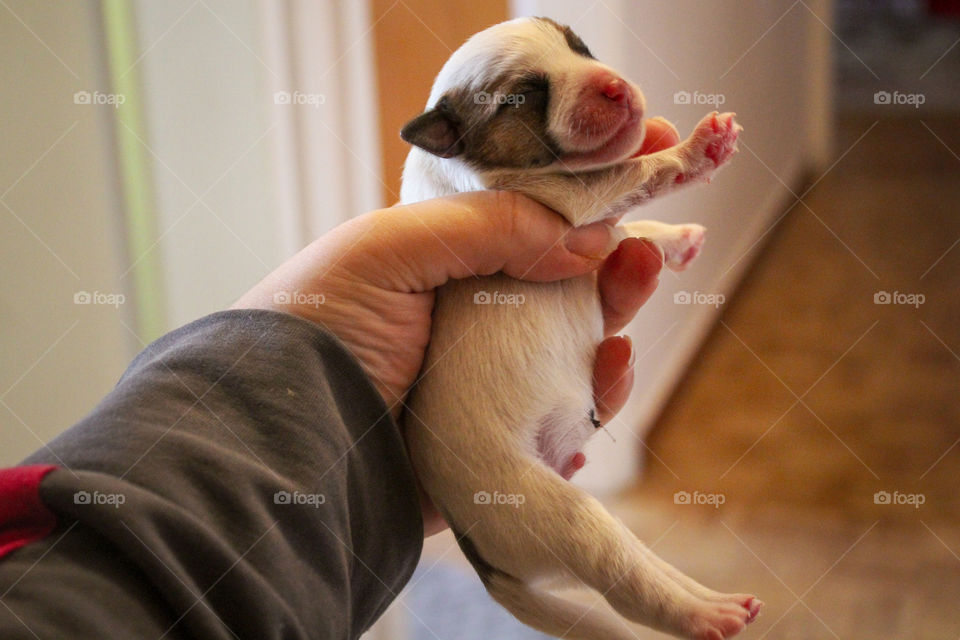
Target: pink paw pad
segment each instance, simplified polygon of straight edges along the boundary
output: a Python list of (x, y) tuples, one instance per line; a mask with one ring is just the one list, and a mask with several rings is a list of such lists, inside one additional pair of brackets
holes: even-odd
[(736, 143), (742, 128), (735, 120), (735, 114), (731, 113), (718, 114), (714, 112), (710, 119), (710, 125), (713, 131), (712, 139), (707, 145), (704, 152), (706, 157), (714, 161), (715, 165), (719, 166), (727, 161), (737, 151)]
[(757, 617), (764, 604), (762, 601), (750, 595), (742, 604), (749, 614), (749, 617), (747, 621), (748, 624), (754, 621)]
[(665, 250), (667, 266), (673, 270), (678, 271), (684, 270), (700, 253), (705, 241), (705, 230), (701, 225), (681, 225), (680, 230), (673, 242), (669, 243), (669, 248)]

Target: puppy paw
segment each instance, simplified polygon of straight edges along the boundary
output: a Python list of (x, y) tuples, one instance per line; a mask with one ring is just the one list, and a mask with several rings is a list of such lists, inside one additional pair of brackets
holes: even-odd
[(711, 173), (727, 162), (737, 151), (737, 141), (742, 128), (735, 120), (735, 114), (713, 112), (702, 119), (684, 145), (685, 156), (689, 164), (688, 170), (684, 171), (677, 179), (680, 182), (692, 179), (709, 179)]
[(763, 603), (754, 597), (747, 595), (724, 596), (724, 600), (716, 601), (701, 601), (693, 609), (688, 620), (688, 636), (696, 640), (722, 640), (732, 637), (744, 629), (746, 625), (754, 620), (762, 607)]
[(674, 271), (681, 271), (687, 268), (692, 261), (698, 256), (704, 243), (706, 230), (703, 226), (695, 224), (676, 225), (676, 235), (664, 244), (665, 264), (668, 268)]
[(717, 167), (727, 162), (737, 150), (736, 143), (742, 128), (735, 120), (735, 113), (718, 114), (715, 112), (706, 116), (699, 126), (698, 130), (704, 129), (707, 143), (705, 150), (705, 156), (713, 161)]
[(665, 267), (675, 271), (683, 271), (698, 256), (704, 243), (706, 231), (703, 226), (696, 224), (681, 224), (673, 225), (655, 221), (638, 221), (625, 223), (622, 227), (627, 236), (647, 238), (654, 242), (663, 252)]

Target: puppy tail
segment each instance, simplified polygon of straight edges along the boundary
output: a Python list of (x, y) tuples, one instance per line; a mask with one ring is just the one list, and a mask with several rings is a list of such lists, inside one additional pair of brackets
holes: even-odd
[(636, 635), (631, 631), (626, 622), (599, 609), (561, 598), (541, 589), (535, 588), (523, 581), (490, 565), (481, 557), (470, 539), (454, 530), (454, 534), (464, 554), (473, 566), (491, 597), (520, 621), (549, 635), (567, 640), (636, 640)]

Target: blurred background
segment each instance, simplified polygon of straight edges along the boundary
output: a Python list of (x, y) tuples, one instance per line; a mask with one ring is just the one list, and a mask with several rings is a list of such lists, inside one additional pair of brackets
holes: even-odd
[[(470, 34), (512, 16), (544, 14), (574, 27), (599, 58), (642, 86), (650, 114), (670, 118), (684, 136), (708, 110), (734, 110), (745, 127), (736, 161), (709, 186), (670, 196), (633, 215), (675, 222), (700, 222), (710, 228), (706, 252), (687, 273), (663, 275), (660, 290), (629, 329), (638, 350), (636, 384), (629, 406), (591, 444), (579, 483), (601, 496), (657, 553), (714, 589), (757, 593), (768, 606), (745, 637), (832, 638), (960, 637), (960, 504), (957, 497), (960, 451), (960, 3), (952, 0), (640, 1), (373, 0), (369, 2), (224, 0), (38, 2), (4, 0), (0, 2), (0, 136), (4, 145), (0, 169), (0, 466), (13, 465), (85, 414), (112, 387), (133, 355), (162, 333), (227, 305), (310, 239), (356, 214), (396, 202), (406, 147), (397, 136), (401, 125), (421, 111), (441, 64)], [(489, 601), (448, 534), (429, 539), (418, 573), (369, 637), (376, 639), (539, 638)], [(637, 638), (662, 637), (638, 627)]]

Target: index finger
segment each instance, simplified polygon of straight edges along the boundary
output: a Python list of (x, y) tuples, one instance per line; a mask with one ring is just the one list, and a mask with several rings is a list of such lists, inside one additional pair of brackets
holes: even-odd
[(352, 248), (339, 264), (377, 287), (395, 291), (416, 292), (428, 291), (450, 280), (503, 272), (512, 277), (532, 281), (554, 281), (585, 274), (597, 269), (612, 247), (610, 227), (601, 222), (574, 228), (557, 213), (519, 193), (504, 191), (480, 191), (453, 195), (378, 211), (356, 218), (333, 230), (323, 242)]
[(618, 332), (631, 321), (641, 307), (649, 298), (655, 290), (659, 282), (659, 273), (662, 267), (662, 255), (657, 247), (649, 240), (636, 238), (626, 238), (606, 260), (598, 273), (598, 284), (604, 320), (604, 335), (608, 337)]

